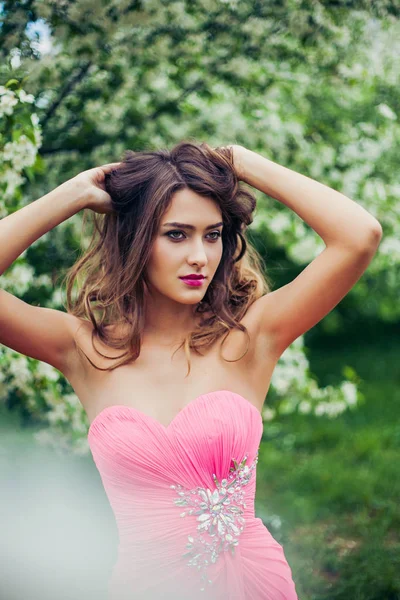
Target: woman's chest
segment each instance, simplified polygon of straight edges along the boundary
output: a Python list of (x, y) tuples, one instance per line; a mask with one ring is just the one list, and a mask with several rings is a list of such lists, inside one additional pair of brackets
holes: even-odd
[[(150, 341), (142, 345), (139, 356), (133, 361), (112, 369), (116, 361), (103, 358), (93, 349), (88, 336), (79, 340), (85, 353), (98, 369), (83, 357), (75, 365), (67, 377), (87, 414), (90, 422), (105, 408), (114, 405), (124, 405), (132, 407), (163, 423), (169, 423), (189, 403), (198, 396), (218, 390), (230, 390), (246, 397), (260, 412), (269, 388), (269, 384), (275, 363), (273, 355), (268, 353), (268, 344), (259, 345), (253, 334), (248, 345), (246, 335), (235, 332), (223, 342), (219, 341), (212, 347), (201, 354), (190, 351), (190, 370), (188, 374), (188, 358), (183, 348), (166, 348)], [(108, 356), (119, 356), (123, 354), (113, 349), (105, 352), (103, 347), (100, 351)]]

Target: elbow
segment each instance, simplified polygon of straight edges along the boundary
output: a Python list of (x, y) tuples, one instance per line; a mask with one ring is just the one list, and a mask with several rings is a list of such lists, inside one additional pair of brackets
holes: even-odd
[(375, 234), (380, 242), (382, 238), (383, 234), (383, 230), (381, 225), (378, 220), (376, 222), (374, 225), (374, 230)]
[(381, 240), (383, 235), (383, 230), (381, 224), (376, 220), (372, 226), (371, 229), (370, 235), (371, 243), (374, 245), (379, 246)]
[(334, 239), (329, 243), (324, 239), (325, 245), (327, 246), (332, 245), (339, 246), (352, 252), (358, 252), (362, 254), (369, 253), (377, 250), (383, 236), (383, 230), (381, 225), (378, 220), (371, 216), (367, 221), (361, 224), (350, 224), (345, 231), (345, 235)]
[(361, 252), (364, 252), (370, 250), (376, 251), (381, 241), (383, 234), (383, 230), (381, 224), (375, 218), (371, 225), (366, 231), (365, 236), (359, 241), (358, 246)]

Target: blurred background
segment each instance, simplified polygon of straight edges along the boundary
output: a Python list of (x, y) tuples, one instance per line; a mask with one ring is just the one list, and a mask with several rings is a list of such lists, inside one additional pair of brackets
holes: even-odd
[[(285, 550), (300, 600), (398, 600), (400, 596), (400, 368), (399, 240), (400, 192), (398, 161), (400, 154), (400, 5), (389, 0), (284, 1), (228, 0), (79, 0), (12, 0), (0, 3), (0, 218), (45, 194), (82, 170), (121, 159), (124, 150), (169, 148), (182, 139), (205, 141), (213, 146), (238, 143), (352, 197), (378, 219), (383, 228), (383, 238), (375, 258), (357, 284), (330, 314), (286, 350), (275, 370), (263, 413), (264, 425), (257, 476), (256, 512)], [(0, 345), (0, 600), (104, 599), (118, 543), (113, 516), (87, 444), (88, 419), (67, 380), (55, 369)], [(28, 303), (65, 310), (65, 291), (61, 285), (62, 277), (87, 244), (92, 232), (90, 223), (82, 225), (83, 210), (33, 243), (0, 278), (0, 286)], [(306, 223), (276, 200), (256, 191), (257, 209), (248, 236), (262, 256), (274, 289), (294, 279), (325, 247), (321, 239)]]

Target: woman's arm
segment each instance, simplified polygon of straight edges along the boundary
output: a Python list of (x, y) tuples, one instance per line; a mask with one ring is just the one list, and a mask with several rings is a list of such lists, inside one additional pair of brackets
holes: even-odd
[(240, 168), (240, 178), (254, 187), (283, 203), (314, 229), (327, 245), (334, 244), (351, 247), (361, 247), (381, 237), (382, 231), (380, 223), (360, 205), (344, 195), (321, 183), (278, 164), (242, 146), (236, 146), (235, 163), (237, 155)]
[[(84, 208), (88, 208), (101, 214), (113, 212), (112, 201), (105, 189), (105, 175), (117, 167), (122, 163), (109, 163), (85, 171), (68, 180), (44, 196), (2, 219), (0, 223), (0, 276), (20, 254), (45, 233)], [(75, 352), (74, 334), (80, 321), (73, 315), (58, 310), (36, 306), (32, 306), (0, 288), (0, 342), (18, 352), (52, 365), (67, 375)]]
[(274, 342), (277, 358), (297, 338), (316, 324), (333, 309), (355, 284), (367, 268), (378, 248), (382, 235), (382, 228), (379, 222), (362, 207), (342, 194), (318, 182), (275, 163), (241, 146), (234, 146), (234, 160), (240, 179), (278, 200), (293, 210), (318, 233), (327, 246), (293, 281), (259, 298), (251, 307), (257, 323), (259, 333)]
[(76, 213), (86, 206), (87, 198), (87, 192), (78, 181), (73, 178), (65, 182), (47, 194), (0, 220), (0, 276), (15, 261), (17, 257), (35, 241), (50, 230)]
[[(45, 362), (65, 373), (70, 351), (74, 348), (74, 335), (75, 317), (59, 310), (31, 305), (16, 297), (3, 289), (0, 289), (0, 343), (20, 353)], [(52, 191), (2, 219), (0, 223), (0, 273), (2, 274), (24, 250), (45, 233), (86, 206), (87, 198), (87, 188), (74, 179), (67, 181)]]

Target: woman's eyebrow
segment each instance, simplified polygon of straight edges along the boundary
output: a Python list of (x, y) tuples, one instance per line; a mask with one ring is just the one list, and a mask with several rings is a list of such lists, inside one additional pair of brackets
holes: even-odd
[[(197, 229), (193, 225), (180, 223), (178, 222), (169, 222), (163, 224), (163, 227), (169, 226), (173, 226), (182, 228), (186, 229), (195, 230)], [(219, 222), (214, 224), (205, 227), (205, 231), (206, 230), (224, 225), (223, 224), (223, 222)]]

